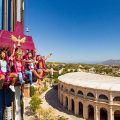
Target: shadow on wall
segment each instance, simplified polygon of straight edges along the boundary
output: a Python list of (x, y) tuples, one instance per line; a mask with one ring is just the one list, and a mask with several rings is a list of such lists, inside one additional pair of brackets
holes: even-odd
[(69, 111), (60, 104), (58, 97), (57, 90), (53, 89), (51, 89), (46, 93), (45, 98), (48, 104), (52, 106), (54, 108), (62, 112), (66, 113), (70, 115), (75, 115), (73, 113)]

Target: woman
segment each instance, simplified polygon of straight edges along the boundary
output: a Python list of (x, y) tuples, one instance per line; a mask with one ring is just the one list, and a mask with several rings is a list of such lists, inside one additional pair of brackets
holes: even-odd
[(23, 53), (22, 49), (18, 48), (15, 52), (15, 54), (12, 60), (13, 60), (13, 62), (12, 71), (16, 73), (17, 74), (17, 78), (18, 78), (21, 85), (23, 85), (25, 82), (23, 78), (24, 78), (24, 68), (23, 59), (24, 51)]
[(35, 86), (32, 84), (32, 74), (39, 79), (40, 79), (40, 77), (38, 73), (37, 73), (35, 69), (35, 65), (36, 61), (35, 62), (36, 55), (34, 59), (31, 51), (29, 51), (27, 55), (25, 61), (24, 59), (25, 65), (25, 75), (29, 78), (30, 84), (31, 86)]
[(0, 79), (1, 83), (0, 81), (1, 85), (3, 85), (4, 80), (11, 80), (11, 85), (8, 87), (14, 92), (15, 92), (14, 85), (17, 79), (17, 75), (14, 73), (10, 73), (10, 69), (8, 59), (9, 59), (7, 55), (5, 50), (1, 50), (0, 55)]
[[(38, 55), (37, 58), (37, 71), (39, 74), (41, 81), (43, 79), (46, 74), (50, 73), (52, 72), (48, 69), (47, 69), (45, 61), (53, 54), (51, 52), (49, 55), (45, 57), (46, 56), (42, 56)], [(38, 84), (40, 84), (40, 81), (38, 79)]]

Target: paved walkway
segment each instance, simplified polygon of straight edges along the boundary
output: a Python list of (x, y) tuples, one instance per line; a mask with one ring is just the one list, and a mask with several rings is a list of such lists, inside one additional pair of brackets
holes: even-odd
[(46, 91), (43, 95), (42, 93), (41, 97), (43, 101), (42, 107), (46, 108), (50, 108), (54, 111), (56, 115), (64, 116), (65, 117), (70, 119), (68, 120), (85, 120), (83, 119), (82, 119), (74, 115), (66, 109), (61, 105), (58, 99), (57, 92), (56, 90), (49, 88), (48, 91)]
[[(57, 91), (51, 88), (48, 89), (48, 90), (41, 95), (42, 103), (42, 105), (41, 106), (47, 109), (50, 108), (54, 111), (55, 115), (58, 115), (63, 116), (67, 118), (69, 118), (69, 120), (85, 120), (74, 115), (63, 107), (59, 102), (57, 95)], [(25, 118), (23, 119), (28, 120), (34, 120), (32, 116), (32, 114), (29, 110), (29, 104), (30, 98), (26, 98), (24, 99), (25, 107)]]

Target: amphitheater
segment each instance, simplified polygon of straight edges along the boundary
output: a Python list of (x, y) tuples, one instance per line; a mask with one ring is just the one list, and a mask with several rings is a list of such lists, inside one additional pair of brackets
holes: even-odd
[(91, 73), (81, 72), (73, 72), (75, 73), (70, 73), (63, 75), (59, 77), (58, 92), (58, 97), (60, 102), (63, 106), (64, 107), (75, 114), (76, 115), (82, 118), (89, 120), (120, 120), (120, 78), (118, 77), (116, 77), (101, 75)]

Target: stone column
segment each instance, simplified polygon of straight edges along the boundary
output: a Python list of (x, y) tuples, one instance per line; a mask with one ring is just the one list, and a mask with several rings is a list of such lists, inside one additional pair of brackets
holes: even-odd
[(65, 96), (63, 96), (63, 107), (66, 107), (66, 102), (65, 104), (66, 100), (65, 102)]
[(110, 92), (109, 95), (109, 104), (112, 105), (113, 103), (113, 99), (112, 92)]
[(98, 101), (98, 95), (96, 90), (95, 95), (95, 101)]
[(78, 115), (79, 113), (79, 106), (77, 98), (75, 100), (75, 114)]
[(69, 96), (68, 99), (68, 110), (71, 111), (71, 100)]
[(110, 106), (108, 112), (108, 119), (110, 120), (114, 120), (113, 109), (112, 111), (113, 99), (112, 92), (110, 90), (109, 97), (109, 104)]
[(94, 120), (100, 120), (100, 112), (98, 108), (98, 107), (97, 103), (95, 106), (94, 115)]
[(113, 109), (112, 111), (112, 106), (109, 107), (108, 116), (108, 120), (114, 120)]
[(87, 106), (86, 102), (84, 102), (83, 107), (83, 117), (84, 119), (88, 119), (88, 104)]

